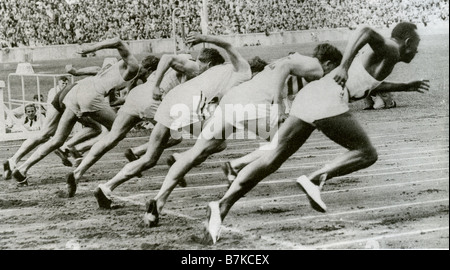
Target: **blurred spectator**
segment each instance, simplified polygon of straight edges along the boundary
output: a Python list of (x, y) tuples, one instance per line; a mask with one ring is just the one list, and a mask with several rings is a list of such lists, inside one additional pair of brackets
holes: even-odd
[(38, 113), (43, 115), (45, 117), (46, 115), (47, 107), (42, 104), (38, 104), (41, 103), (45, 103), (44, 96), (41, 94), (38, 96), (36, 93), (33, 97), (33, 99), (34, 103), (33, 103), (38, 111)]
[[(37, 104), (40, 102), (45, 102), (42, 93), (40, 96), (40, 100), (39, 97), (36, 93), (33, 97), (33, 104), (39, 113), (40, 114), (42, 114), (45, 118), (46, 113), (46, 109), (45, 106)], [(26, 104), (24, 104), (12, 110), (11, 111), (15, 118), (21, 118), (25, 113), (25, 108)]]
[(12, 46), (11, 43), (6, 40), (0, 35), (0, 50), (5, 52), (8, 53), (9, 53), (11, 46)]
[(21, 123), (26, 130), (31, 131), (35, 131), (40, 129), (42, 125), (44, 119), (43, 115), (38, 113), (37, 110), (36, 105), (32, 103), (25, 106), (25, 116), (21, 118)]
[(13, 119), (9, 119), (7, 127), (8, 132), (12, 132), (33, 131), (39, 130), (42, 126), (45, 116), (39, 113), (38, 113), (36, 105), (33, 102), (24, 106), (23, 116), (19, 118), (11, 117)]
[(69, 82), (69, 78), (65, 76), (61, 76), (57, 78), (57, 85), (49, 90), (48, 95), (47, 93), (47, 98), (46, 102), (49, 104), (52, 102), (56, 94), (60, 91), (65, 87), (66, 87)]

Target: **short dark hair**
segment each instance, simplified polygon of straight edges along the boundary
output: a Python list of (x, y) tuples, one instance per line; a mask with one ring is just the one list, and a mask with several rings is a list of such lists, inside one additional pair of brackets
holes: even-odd
[(58, 77), (58, 82), (59, 80), (64, 81), (69, 81), (69, 78), (65, 76), (62, 76)]
[(34, 103), (30, 103), (24, 106), (24, 110), (26, 113), (26, 109), (30, 107), (34, 108), (36, 112), (37, 110), (36, 105)]
[(213, 48), (203, 48), (200, 53), (201, 57), (199, 59), (200, 61), (205, 63), (210, 62), (212, 67), (217, 65), (222, 64), (226, 61), (225, 60), (218, 50)]
[(340, 64), (343, 56), (339, 49), (338, 49), (334, 46), (328, 43), (323, 43), (316, 46), (313, 53), (313, 57), (317, 58), (321, 63), (325, 62), (326, 61), (330, 61), (335, 64), (338, 65)]
[[(35, 94), (33, 97), (34, 100), (39, 100), (39, 98), (38, 94)], [(40, 94), (41, 102), (45, 101), (43, 99), (43, 94)]]
[(262, 71), (268, 63), (264, 60), (257, 56), (248, 61), (251, 68), (252, 73), (254, 73)]
[(399, 22), (394, 28), (391, 33), (391, 37), (397, 39), (401, 40), (405, 40), (408, 38), (414, 37), (418, 37), (418, 35), (416, 31), (417, 30), (417, 26), (413, 23), (407, 22)]
[(156, 70), (160, 59), (158, 57), (151, 55), (147, 55), (149, 56), (144, 57), (142, 61), (141, 60), (142, 67), (146, 68), (148, 70)]

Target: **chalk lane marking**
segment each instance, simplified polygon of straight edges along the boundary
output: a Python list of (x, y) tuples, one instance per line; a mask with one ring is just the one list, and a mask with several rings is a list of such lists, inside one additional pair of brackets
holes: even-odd
[[(443, 167), (439, 168), (427, 169), (413, 170), (409, 170), (392, 172), (368, 174), (355, 174), (337, 177), (332, 179), (344, 179), (350, 177), (366, 177), (386, 175), (391, 175), (409, 173), (423, 172), (438, 171), (449, 170), (449, 167)], [(208, 189), (221, 188), (226, 187), (226, 184), (222, 184), (218, 185), (211, 185), (179, 188), (172, 191), (177, 193), (187, 191)], [(296, 180), (296, 178), (290, 178), (286, 179), (278, 179), (263, 181), (257, 185), (264, 184), (275, 184), (292, 182)], [(145, 192), (145, 195), (141, 194), (129, 196), (129, 198), (136, 197), (146, 196), (151, 194), (156, 191), (151, 192)], [(412, 167), (416, 167), (418, 165), (408, 165), (406, 166), (402, 166), (396, 167), (396, 169)], [(382, 169), (376, 169), (372, 170), (367, 170), (366, 172), (376, 171), (380, 171)], [(212, 173), (202, 173), (200, 174), (194, 174), (197, 175), (206, 175)], [(430, 163), (426, 165), (438, 164), (442, 164), (439, 162), (435, 163)], [(390, 169), (389, 167), (384, 170)], [(186, 175), (189, 176), (195, 176), (193, 175)]]
[(414, 231), (398, 233), (391, 234), (387, 234), (374, 237), (358, 239), (351, 240), (332, 243), (321, 245), (312, 246), (312, 248), (317, 249), (324, 249), (342, 246), (344, 245), (348, 245), (360, 243), (367, 243), (370, 241), (378, 241), (383, 239), (396, 238), (407, 236), (416, 235), (441, 231), (445, 230), (447, 231), (449, 230), (449, 226), (444, 226), (446, 227), (440, 227), (422, 230), (418, 230)]

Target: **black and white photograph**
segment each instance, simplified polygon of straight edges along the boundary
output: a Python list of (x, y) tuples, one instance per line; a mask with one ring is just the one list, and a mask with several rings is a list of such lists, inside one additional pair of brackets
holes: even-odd
[(271, 251), (336, 250), (449, 250), (449, 0), (56, 0), (0, 0), (0, 250), (119, 250), (184, 251), (164, 259), (174, 266), (278, 265), (283, 260)]

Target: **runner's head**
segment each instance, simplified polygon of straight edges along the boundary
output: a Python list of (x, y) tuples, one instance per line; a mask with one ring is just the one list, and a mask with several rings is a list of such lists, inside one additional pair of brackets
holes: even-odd
[(262, 71), (268, 63), (259, 57), (257, 56), (256, 56), (248, 61), (251, 68), (252, 74), (252, 76), (254, 76), (258, 73)]
[(27, 104), (24, 108), (24, 112), (27, 118), (29, 119), (33, 119), (36, 115), (37, 109), (35, 105), (36, 104), (31, 103), (29, 104)]
[(63, 89), (69, 82), (69, 78), (65, 76), (61, 76), (59, 77), (58, 78), (58, 82), (57, 82), (60, 89)]
[(141, 73), (142, 75), (143, 73), (146, 79), (152, 72), (156, 70), (160, 59), (159, 58), (152, 55), (148, 55), (142, 59), (141, 63), (143, 70)]
[(40, 95), (35, 94), (33, 97), (33, 100), (37, 102), (44, 102), (44, 97), (41, 93)]
[(417, 31), (417, 27), (414, 23), (402, 22), (396, 25), (392, 31), (391, 38), (395, 40), (399, 45), (400, 56), (400, 60), (406, 63), (410, 63), (418, 52), (418, 48), (420, 41), (419, 35)]
[(330, 44), (326, 43), (323, 43), (316, 46), (313, 53), (313, 57), (317, 58), (321, 64), (325, 75), (340, 65), (342, 58), (343, 57), (341, 52), (334, 46)]
[(208, 69), (214, 66), (222, 64), (226, 61), (225, 60), (218, 50), (213, 48), (204, 48), (200, 53), (197, 59), (197, 62), (199, 66), (200, 70), (200, 74), (207, 70)]

